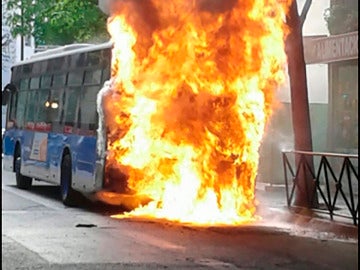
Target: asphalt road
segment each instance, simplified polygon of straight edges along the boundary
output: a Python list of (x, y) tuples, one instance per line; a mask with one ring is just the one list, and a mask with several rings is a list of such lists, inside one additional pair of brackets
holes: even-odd
[(162, 220), (127, 219), (119, 220), (110, 218), (111, 214), (119, 213), (123, 209), (96, 204), (86, 203), (80, 208), (66, 208), (60, 201), (57, 187), (37, 181), (31, 191), (24, 191), (16, 188), (14, 174), (3, 171), (2, 178), (2, 269), (267, 269), (358, 269), (358, 243), (353, 241), (341, 241), (334, 239), (322, 239), (318, 237), (303, 236), (272, 226), (261, 226), (257, 225), (230, 227), (194, 227), (182, 224), (177, 224)]

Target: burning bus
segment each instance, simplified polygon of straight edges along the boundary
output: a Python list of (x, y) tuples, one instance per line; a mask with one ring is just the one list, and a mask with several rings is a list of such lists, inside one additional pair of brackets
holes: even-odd
[[(15, 171), (20, 182), (27, 188), (31, 177), (55, 182), (61, 185), (64, 202), (77, 192), (92, 194), (98, 199), (113, 204), (132, 203), (134, 210), (121, 216), (141, 216), (170, 219), (175, 221), (205, 224), (239, 224), (253, 219), (256, 208), (254, 193), (260, 146), (266, 123), (271, 115), (276, 89), (284, 80), (284, 65), (286, 61), (284, 46), (286, 31), (284, 19), (288, 3), (271, 0), (243, 1), (232, 0), (220, 5), (224, 1), (168, 1), (155, 0), (151, 1), (112, 1), (116, 7), (108, 20), (108, 30), (111, 36), (111, 45), (90, 46), (63, 53), (63, 60), (49, 55), (37, 70), (35, 66), (44, 58), (33, 59), (14, 67), (11, 96), (4, 142), (5, 151), (4, 156), (8, 168)], [(62, 87), (55, 88), (58, 74), (63, 76)], [(72, 77), (77, 72), (81, 73), (76, 85), (72, 86)], [(51, 82), (43, 94), (42, 82), (47, 80), (46, 74)], [(43, 142), (44, 147), (46, 154), (41, 156)], [(24, 74), (30, 69), (31, 78)], [(87, 78), (95, 83), (87, 85)], [(78, 67), (76, 63), (83, 63), (83, 67)]]

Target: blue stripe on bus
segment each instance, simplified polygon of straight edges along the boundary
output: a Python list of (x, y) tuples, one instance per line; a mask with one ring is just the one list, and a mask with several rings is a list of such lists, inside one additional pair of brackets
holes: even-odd
[(47, 133), (47, 151), (46, 160), (42, 161), (31, 158), (31, 154), (38, 155), (40, 150), (36, 149), (32, 152), (35, 132), (28, 130), (19, 130), (9, 129), (4, 133), (3, 148), (4, 156), (13, 157), (15, 149), (15, 143), (19, 140), (22, 150), (22, 158), (24, 166), (38, 167), (41, 172), (45, 170), (48, 174), (52, 173), (51, 169), (60, 170), (62, 155), (65, 147), (69, 147), (72, 160), (73, 170), (76, 173), (86, 172), (87, 174), (94, 175), (95, 173), (95, 165), (97, 157), (96, 150), (96, 136), (81, 136), (73, 134)]

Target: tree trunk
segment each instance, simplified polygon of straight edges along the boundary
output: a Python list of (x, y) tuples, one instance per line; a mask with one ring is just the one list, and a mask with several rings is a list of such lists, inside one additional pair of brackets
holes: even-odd
[[(312, 151), (312, 142), (310, 118), (307, 85), (306, 70), (302, 38), (302, 23), (298, 14), (297, 5), (296, 0), (294, 0), (291, 5), (289, 12), (286, 17), (286, 21), (291, 31), (286, 40), (286, 50), (288, 61), (288, 70), (290, 82), (291, 94), (291, 99), (292, 117), (295, 145), (295, 151)], [(314, 179), (308, 169), (299, 168), (298, 177), (295, 179), (296, 183), (296, 192), (295, 205), (310, 208), (317, 207), (317, 200)], [(307, 162), (314, 173), (313, 156), (305, 156)], [(300, 155), (296, 154), (295, 159), (296, 164), (298, 168), (300, 161)]]

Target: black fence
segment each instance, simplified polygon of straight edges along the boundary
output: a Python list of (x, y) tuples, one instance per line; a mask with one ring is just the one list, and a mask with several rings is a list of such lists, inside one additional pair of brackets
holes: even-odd
[[(296, 191), (307, 192), (308, 205), (314, 206), (310, 208), (316, 212), (328, 213), (332, 221), (336, 216), (353, 219), (353, 224), (357, 226), (359, 217), (358, 202), (358, 155), (330, 153), (311, 152), (301, 151), (282, 151), (287, 202), (288, 208), (297, 207), (294, 203)], [(313, 189), (305, 188), (301, 188), (298, 180), (300, 174), (312, 177), (313, 182), (311, 183), (314, 187)]]

